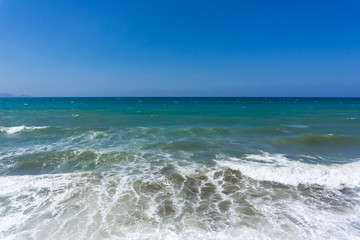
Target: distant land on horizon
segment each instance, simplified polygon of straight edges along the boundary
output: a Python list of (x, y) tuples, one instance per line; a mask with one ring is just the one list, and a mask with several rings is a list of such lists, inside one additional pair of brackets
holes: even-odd
[(311, 98), (339, 98), (356, 98), (358, 99), (360, 97), (352, 96), (348, 97), (344, 96), (295, 96), (297, 97), (291, 96), (136, 96), (138, 95), (130, 96), (33, 96), (25, 94), (20, 95), (16, 95), (8, 93), (0, 93), (0, 98)]
[(32, 97), (29, 95), (24, 95), (26, 94), (18, 96), (8, 93), (0, 93), (0, 98), (4, 98), (19, 97)]

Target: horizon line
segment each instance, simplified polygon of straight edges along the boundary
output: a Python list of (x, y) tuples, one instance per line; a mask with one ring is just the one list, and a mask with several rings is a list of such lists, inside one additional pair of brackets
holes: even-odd
[(28, 96), (24, 97), (20, 96), (13, 96), (9, 97), (0, 97), (1, 98), (6, 99), (6, 98), (10, 99), (19, 98), (360, 98), (360, 96)]

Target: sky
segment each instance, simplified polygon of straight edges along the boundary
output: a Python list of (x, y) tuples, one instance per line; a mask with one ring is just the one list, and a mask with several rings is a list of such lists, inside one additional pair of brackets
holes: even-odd
[(25, 94), (38, 97), (105, 96), (163, 96), (286, 97), (360, 97), (360, 0), (337, 1), (279, 0), (217, 1), (157, 1), (114, 1), (16, 0), (0, 0), (0, 92), (18, 95)]

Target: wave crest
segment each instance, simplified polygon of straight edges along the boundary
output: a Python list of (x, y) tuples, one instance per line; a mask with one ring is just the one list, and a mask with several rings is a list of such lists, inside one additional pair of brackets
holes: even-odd
[(25, 131), (29, 131), (41, 129), (48, 128), (47, 126), (28, 126), (22, 125), (22, 126), (4, 127), (0, 127), (0, 132), (4, 132), (10, 135)]

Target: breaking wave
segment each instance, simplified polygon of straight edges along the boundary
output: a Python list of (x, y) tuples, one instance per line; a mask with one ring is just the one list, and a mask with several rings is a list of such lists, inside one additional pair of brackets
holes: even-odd
[(328, 188), (334, 188), (338, 189), (360, 187), (360, 175), (358, 174), (360, 170), (360, 160), (351, 163), (326, 165), (320, 164), (312, 164), (289, 159), (284, 154), (270, 154), (265, 152), (261, 154), (250, 154), (246, 155), (242, 158), (218, 156), (218, 160), (216, 161), (220, 166), (227, 167), (235, 170), (239, 170), (244, 175), (256, 180), (276, 182), (289, 185), (297, 186), (301, 184), (308, 185), (316, 185)]

